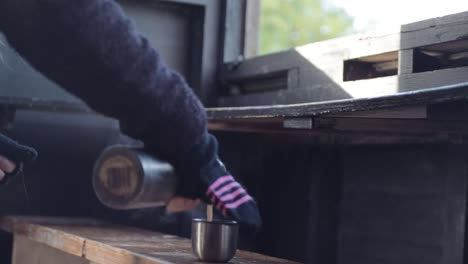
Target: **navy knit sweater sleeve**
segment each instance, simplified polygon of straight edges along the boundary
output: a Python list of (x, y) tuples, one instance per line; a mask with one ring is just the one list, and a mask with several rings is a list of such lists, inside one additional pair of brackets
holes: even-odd
[(217, 210), (227, 217), (229, 216), (242, 223), (259, 226), (262, 221), (255, 201), (227, 170), (218, 157), (217, 140), (206, 131), (206, 114), (202, 105), (185, 81), (181, 76), (167, 67), (158, 54), (125, 16), (119, 6), (112, 0), (0, 0), (0, 27), (13, 47), (37, 69), (50, 79), (85, 101), (90, 107), (99, 112), (118, 119), (124, 132), (143, 141), (148, 149), (174, 165), (180, 179), (179, 183), (178, 194), (189, 198), (200, 198), (215, 205)]
[(202, 105), (185, 81), (180, 75), (167, 67), (157, 52), (149, 45), (148, 40), (141, 36), (117, 4), (112, 0), (1, 0), (0, 5), (0, 27), (13, 47), (38, 70), (65, 89), (81, 98), (92, 108), (98, 112), (119, 119), (124, 132), (143, 141), (162, 158), (173, 161), (189, 151), (194, 144), (201, 141), (206, 131), (206, 115)]

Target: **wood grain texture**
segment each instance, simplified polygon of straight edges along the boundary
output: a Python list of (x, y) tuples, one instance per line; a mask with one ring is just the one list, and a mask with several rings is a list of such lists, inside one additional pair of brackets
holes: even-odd
[(323, 115), (327, 114), (348, 113), (363, 111), (389, 109), (397, 107), (402, 107), (424, 105), (468, 99), (468, 82), (464, 82), (451, 85), (440, 86), (417, 91), (409, 91), (396, 94), (371, 98), (346, 99), (329, 101), (298, 104), (242, 107), (230, 107), (208, 108), (208, 116), (212, 121), (221, 120), (264, 118), (272, 118), (293, 117)]
[(397, 119), (383, 119), (361, 118), (328, 118), (318, 117), (313, 120), (315, 130), (316, 129), (325, 129), (329, 131), (343, 132), (380, 133), (409, 134), (423, 135), (448, 134), (468, 134), (468, 126), (466, 122), (450, 121), (437, 121), (419, 120)]
[(39, 264), (43, 263), (74, 264), (87, 264), (90, 262), (85, 259), (65, 252), (35, 241), (29, 239), (21, 235), (17, 235), (14, 239), (14, 244), (12, 264)]
[[(72, 219), (25, 217), (1, 217), (0, 222), (0, 228), (11, 232), (16, 236), (22, 236), (30, 240), (43, 244), (71, 255), (79, 257), (96, 264), (184, 264), (201, 263), (192, 254), (190, 240), (177, 237), (130, 227), (115, 225), (90, 219)], [(229, 263), (238, 264), (249, 264), (254, 263), (258, 264), (293, 263), (288, 261), (269, 257), (254, 253), (238, 251), (237, 256)]]

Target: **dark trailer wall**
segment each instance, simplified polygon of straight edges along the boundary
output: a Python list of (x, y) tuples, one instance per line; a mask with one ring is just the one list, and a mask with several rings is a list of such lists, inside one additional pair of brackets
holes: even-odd
[[(222, 155), (228, 165), (258, 200), (264, 221), (264, 228), (258, 233), (243, 234), (242, 247), (272, 255), (312, 263), (464, 263), (467, 152), (465, 118), (457, 113), (466, 109), (466, 85), (436, 93), (420, 94), (409, 99), (406, 95), (389, 101), (366, 101), (321, 105), (323, 100), (350, 99), (336, 83), (305, 61), (294, 50), (244, 61), (239, 59), (252, 53), (255, 41), (250, 32), (255, 28), (257, 2), (252, 0), (177, 0), (169, 1), (129, 0), (121, 2), (127, 13), (135, 19), (137, 25), (163, 53), (167, 63), (185, 74), (199, 96), (210, 106), (232, 107), (278, 101), (285, 104), (299, 102), (295, 100), (317, 101), (318, 105), (281, 109), (268, 106), (264, 109), (227, 108), (210, 110), (211, 126), (220, 138)], [(98, 154), (106, 145), (129, 141), (120, 135), (117, 122), (89, 112), (77, 99), (65, 93), (28, 67), (26, 63), (8, 49), (1, 47), (5, 62), (0, 68), (0, 101), (6, 117), (16, 112), (13, 125), (5, 131), (20, 140), (37, 147), (41, 154), (39, 160), (9, 186), (0, 188), (0, 213), (104, 217), (112, 220), (188, 236), (190, 218), (198, 213), (163, 216), (161, 209), (118, 212), (107, 209), (99, 204), (91, 189), (91, 168)], [(362, 107), (361, 111), (398, 107), (416, 104), (432, 111), (423, 124), (415, 120), (380, 122), (348, 127), (352, 133), (335, 130), (344, 120), (339, 118), (330, 120), (320, 115), (329, 110)], [(278, 90), (261, 90), (271, 84), (286, 86)], [(457, 25), (463, 27), (466, 16), (457, 16)], [(424, 133), (405, 133), (420, 128), (426, 129)], [(247, 118), (263, 115), (268, 117), (252, 121)], [(447, 115), (457, 123), (445, 124)], [(315, 130), (317, 121), (326, 126)], [(384, 133), (368, 127), (388, 129)], [(442, 37), (458, 37), (451, 34), (438, 34)], [(452, 100), (460, 101), (453, 108)], [(442, 119), (442, 124), (433, 122)]]

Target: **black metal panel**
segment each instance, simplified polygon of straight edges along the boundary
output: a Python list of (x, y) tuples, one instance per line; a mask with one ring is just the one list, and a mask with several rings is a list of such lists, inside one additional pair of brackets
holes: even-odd
[[(163, 58), (167, 64), (183, 74), (205, 104), (209, 105), (214, 103), (217, 92), (217, 84), (216, 77), (218, 66), (223, 60), (223, 51), (236, 57), (235, 53), (243, 51), (231, 46), (232, 42), (242, 43), (244, 36), (237, 31), (243, 29), (244, 21), (229, 19), (229, 27), (223, 27), (224, 20), (221, 14), (230, 13), (242, 14), (246, 9), (236, 5), (224, 5), (225, 1), (211, 0), (161, 0), (157, 1), (143, 0), (120, 0), (124, 10), (134, 21), (138, 29), (149, 39), (151, 44), (161, 52)], [(0, 53), (2, 57), (0, 61), (0, 95), (10, 97), (22, 97), (81, 102), (77, 98), (64, 91), (41, 75), (9, 47), (5, 39), (0, 36)], [(231, 8), (229, 12), (223, 10), (223, 8)], [(227, 49), (222, 48), (225, 42)], [(229, 38), (226, 43), (223, 38)], [(234, 38), (243, 38), (235, 41)], [(237, 33), (231, 35), (231, 31)], [(221, 29), (223, 35), (220, 37)]]
[(220, 140), (221, 155), (233, 175), (240, 178), (243, 183), (258, 202), (263, 220), (263, 226), (259, 233), (251, 232), (249, 236), (243, 236), (241, 247), (261, 252), (265, 254), (307, 263), (336, 263), (337, 233), (339, 208), (340, 182), (342, 171), (341, 161), (342, 155), (339, 147), (319, 145), (317, 139), (305, 136), (252, 134), (238, 133), (221, 133), (217, 135)]
[(404, 146), (350, 148), (345, 153), (344, 160), (342, 193), (339, 236), (338, 263), (439, 263), (462, 263), (463, 257), (466, 196), (466, 162), (461, 148), (443, 144), (442, 146)]
[(17, 111), (13, 129), (6, 131), (9, 135), (21, 142), (35, 147), (39, 153), (38, 159), (32, 164), (25, 167), (25, 173), (19, 177), (15, 178), (9, 185), (0, 187), (0, 210), (2, 214), (16, 214), (20, 213), (37, 214), (57, 214), (70, 215), (87, 213), (94, 214), (97, 208), (103, 208), (96, 199), (91, 189), (91, 174), (94, 163), (101, 151), (107, 146), (121, 141), (118, 123), (114, 120), (91, 114), (81, 114), (59, 113), (28, 111)]
[[(318, 147), (302, 145), (297, 141), (290, 140), (286, 137), (267, 137), (263, 135), (229, 134), (218, 134), (221, 142), (221, 156), (234, 175), (239, 178), (258, 202), (263, 220), (263, 226), (259, 233), (250, 233), (247, 241), (243, 240), (241, 245), (246, 248), (274, 256), (302, 261), (306, 259), (308, 254), (316, 254), (316, 248), (308, 248), (309, 233), (317, 233), (318, 209), (319, 185), (322, 166), (321, 152)], [(315, 243), (318, 249), (319, 244)]]
[(234, 175), (238, 176), (258, 201), (264, 221), (263, 230), (250, 240), (247, 246), (266, 254), (311, 263), (463, 263), (466, 196), (466, 152), (463, 145), (453, 145), (447, 142), (432, 144), (347, 146), (333, 136), (319, 138), (311, 136), (286, 134), (278, 135), (235, 133), (218, 133), (221, 143), (222, 157)]
[(34, 69), (9, 46), (4, 38), (0, 34), (0, 53), (2, 57), (0, 61), (0, 95), (6, 97), (17, 97), (40, 98), (58, 100), (65, 100), (69, 101), (80, 102), (80, 100), (61, 89), (54, 83), (50, 81)]
[(129, 17), (135, 22), (136, 26), (149, 41), (151, 45), (161, 53), (165, 62), (171, 67), (185, 76), (190, 76), (193, 70), (200, 74), (201, 68), (199, 67), (192, 69), (190, 63), (193, 57), (201, 57), (202, 55), (199, 49), (194, 49), (194, 47), (201, 47), (203, 41), (202, 36), (194, 37), (193, 32), (203, 32), (204, 10), (204, 6), (168, 3), (163, 1), (131, 0), (121, 0), (120, 3)]

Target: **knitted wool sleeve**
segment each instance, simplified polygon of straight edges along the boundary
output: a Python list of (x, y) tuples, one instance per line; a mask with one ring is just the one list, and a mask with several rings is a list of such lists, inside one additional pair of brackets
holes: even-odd
[(182, 77), (165, 65), (160, 55), (136, 29), (132, 22), (126, 17), (119, 5), (111, 0), (1, 0), (0, 4), (0, 27), (10, 43), (31, 65), (60, 86), (84, 100), (95, 111), (118, 119), (124, 132), (131, 136), (143, 140), (159, 157), (173, 162), (186, 153), (193, 145), (201, 140), (206, 131), (206, 116), (203, 106)]
[(217, 140), (206, 130), (206, 114), (202, 105), (183, 78), (165, 65), (157, 51), (150, 46), (148, 40), (139, 34), (118, 5), (111, 0), (0, 0), (0, 28), (5, 34), (11, 45), (33, 66), (50, 79), (82, 99), (92, 108), (101, 113), (118, 119), (124, 132), (143, 141), (148, 149), (159, 157), (173, 163), (181, 179), (179, 189), (179, 193), (187, 197), (199, 197), (210, 203), (225, 216), (252, 226), (261, 226), (261, 219), (256, 202), (227, 170), (219, 159), (217, 153)]

